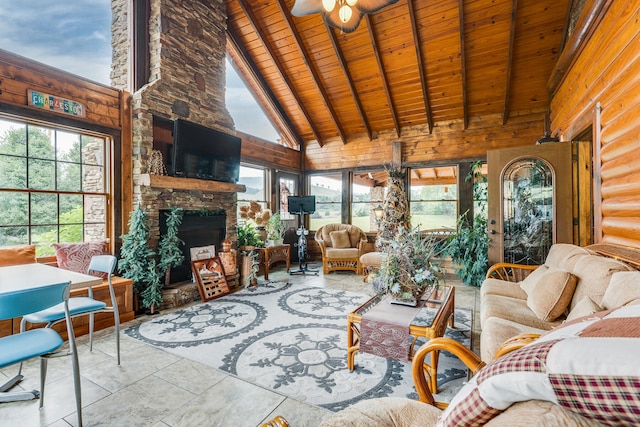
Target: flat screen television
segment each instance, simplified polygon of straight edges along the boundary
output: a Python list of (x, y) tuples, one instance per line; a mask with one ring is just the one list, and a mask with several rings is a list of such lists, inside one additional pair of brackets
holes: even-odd
[(315, 212), (316, 208), (315, 196), (288, 196), (288, 212), (292, 214), (310, 214)]
[(174, 143), (173, 150), (173, 176), (236, 183), (239, 178), (241, 147), (241, 138), (181, 119), (175, 119), (173, 130)]

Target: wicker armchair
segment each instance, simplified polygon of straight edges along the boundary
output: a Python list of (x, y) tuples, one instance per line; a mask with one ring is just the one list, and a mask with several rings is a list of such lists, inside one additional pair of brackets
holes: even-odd
[(316, 230), (315, 239), (320, 247), (322, 255), (323, 270), (324, 274), (338, 270), (346, 270), (353, 271), (358, 274), (361, 272), (360, 257), (364, 252), (367, 241), (366, 235), (359, 227), (348, 224), (328, 224)]

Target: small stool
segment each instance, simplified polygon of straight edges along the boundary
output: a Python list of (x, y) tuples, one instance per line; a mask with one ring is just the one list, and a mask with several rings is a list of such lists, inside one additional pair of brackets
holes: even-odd
[(362, 270), (362, 280), (366, 281), (367, 276), (374, 270), (380, 268), (381, 265), (384, 258), (384, 252), (369, 252), (364, 254), (360, 258), (360, 262)]

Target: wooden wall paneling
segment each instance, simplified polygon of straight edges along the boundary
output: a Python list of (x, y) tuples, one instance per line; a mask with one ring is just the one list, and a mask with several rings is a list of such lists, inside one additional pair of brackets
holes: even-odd
[[(27, 106), (27, 90), (32, 89), (40, 92), (73, 100), (84, 104), (86, 117), (72, 117), (77, 120), (115, 129), (120, 129), (119, 91), (72, 75), (46, 66), (42, 64), (0, 50), (0, 77), (2, 88), (0, 95), (0, 101), (22, 106)], [(35, 107), (26, 107), (39, 110), (44, 111)], [(57, 115), (60, 113), (51, 113)]]
[[(121, 90), (120, 95), (121, 115), (120, 119), (122, 125), (120, 137), (120, 182), (121, 187), (120, 194), (121, 200), (115, 200), (115, 209), (120, 211), (120, 219), (121, 223), (119, 229), (122, 233), (113, 235), (119, 236), (128, 232), (128, 224), (130, 209), (134, 207), (133, 200), (133, 141), (132, 118), (132, 98), (130, 94)], [(113, 248), (119, 253), (120, 243), (121, 239), (117, 238)]]
[(270, 166), (287, 171), (298, 172), (301, 168), (300, 152), (296, 150), (279, 145), (242, 132), (236, 132), (236, 135), (242, 139), (241, 160), (245, 162), (265, 166)]
[(574, 244), (581, 246), (585, 246), (593, 243), (592, 226), (592, 217), (593, 213), (592, 208), (592, 160), (591, 151), (592, 145), (591, 141), (577, 141), (572, 145), (573, 153), (573, 172), (574, 188), (573, 193), (574, 201), (573, 205), (574, 219)]
[(465, 131), (462, 121), (447, 123), (437, 123), (431, 136), (426, 125), (404, 128), (402, 138), (397, 138), (393, 132), (378, 132), (378, 138), (370, 142), (364, 137), (353, 139), (345, 146), (333, 141), (327, 140), (321, 148), (316, 144), (308, 144), (305, 150), (306, 164), (307, 170), (319, 170), (357, 167), (362, 166), (376, 166), (392, 159), (391, 142), (402, 141), (403, 145), (402, 161), (406, 163), (419, 163), (477, 157), (484, 157), (489, 149), (501, 148), (532, 144), (539, 138), (543, 131), (545, 111), (541, 111), (523, 116), (511, 116), (507, 125), (503, 127), (501, 114), (473, 118)]

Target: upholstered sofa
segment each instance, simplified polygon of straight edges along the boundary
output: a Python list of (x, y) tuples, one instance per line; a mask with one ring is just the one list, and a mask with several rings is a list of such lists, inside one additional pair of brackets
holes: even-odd
[(361, 270), (360, 261), (360, 256), (364, 253), (367, 240), (367, 236), (361, 229), (356, 226), (348, 224), (328, 224), (319, 228), (316, 232), (315, 239), (320, 247), (322, 255), (323, 273), (327, 274), (332, 271), (341, 270), (353, 271), (359, 274)]
[(615, 245), (599, 244), (583, 247), (567, 244), (553, 244), (543, 266), (526, 266), (502, 263), (491, 267), (481, 288), (481, 359), (487, 362), (492, 359), (497, 348), (508, 338), (521, 334), (541, 334), (571, 319), (624, 305), (640, 303), (640, 272), (635, 271), (640, 265), (640, 251)]

